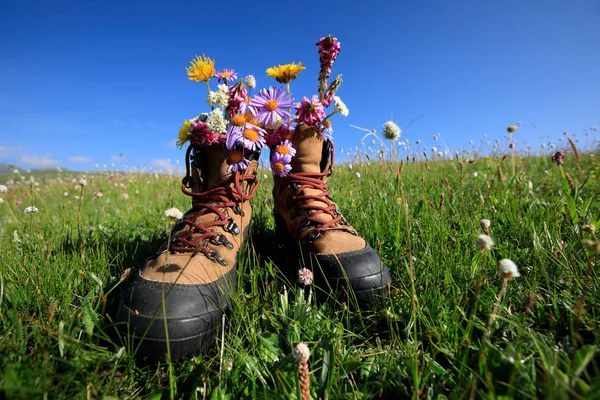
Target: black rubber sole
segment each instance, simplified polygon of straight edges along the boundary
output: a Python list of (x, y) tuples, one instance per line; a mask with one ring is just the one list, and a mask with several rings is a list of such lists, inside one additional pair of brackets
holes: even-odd
[[(338, 255), (319, 255), (308, 252), (303, 252), (300, 245), (288, 231), (285, 223), (276, 215), (276, 228), (279, 245), (285, 256), (285, 271), (292, 283), (298, 279), (297, 271), (303, 267), (313, 271), (314, 281), (319, 301), (324, 301), (331, 297), (340, 302), (357, 303), (359, 308), (366, 309), (386, 298), (389, 294), (388, 282), (391, 283), (391, 274), (368, 243), (365, 249)], [(370, 265), (361, 265), (359, 261), (364, 261)]]
[[(162, 287), (162, 283), (148, 281), (136, 276), (122, 297), (116, 317), (120, 334), (136, 358), (152, 362), (167, 360), (169, 349), (172, 362), (191, 356), (205, 352), (213, 346), (221, 328), (222, 317), (226, 310), (228, 297), (227, 292), (230, 288), (224, 287), (236, 283), (236, 267), (228, 275), (209, 285), (174, 285), (169, 293), (170, 285), (165, 288), (167, 313), (165, 318), (162, 308), (162, 292), (157, 291), (157, 287)], [(183, 308), (178, 305), (194, 303), (202, 305), (193, 312), (176, 312)], [(145, 308), (141, 310), (132, 309), (132, 303)], [(146, 307), (144, 295), (152, 305)], [(222, 286), (222, 291), (216, 288)]]

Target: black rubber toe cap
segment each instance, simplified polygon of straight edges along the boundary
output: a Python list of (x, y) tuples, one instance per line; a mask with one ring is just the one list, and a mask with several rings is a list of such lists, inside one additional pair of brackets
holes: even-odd
[[(167, 326), (169, 339), (173, 359), (182, 358), (190, 354), (202, 351), (213, 343), (230, 291), (234, 289), (236, 269), (214, 282), (200, 285), (186, 285), (166, 283), (146, 280), (138, 272), (125, 291), (116, 317), (122, 333), (143, 342), (139, 351), (143, 357), (163, 359), (166, 352), (167, 334), (165, 330), (165, 319)], [(163, 297), (165, 300), (163, 313)]]
[(383, 263), (375, 250), (367, 243), (365, 247), (359, 250), (343, 253), (327, 255), (313, 255), (317, 265), (312, 265), (315, 273), (323, 275), (332, 287), (338, 287), (343, 286), (349, 283), (357, 297), (363, 297), (370, 302), (376, 296), (385, 297), (388, 283), (391, 282), (391, 276), (388, 269)]

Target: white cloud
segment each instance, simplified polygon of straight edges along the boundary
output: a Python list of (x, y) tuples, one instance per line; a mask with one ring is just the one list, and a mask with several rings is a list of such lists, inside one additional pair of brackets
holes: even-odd
[(91, 162), (92, 161), (90, 157), (82, 156), (72, 156), (68, 158), (68, 161), (72, 163), (77, 163), (86, 164)]
[(163, 147), (165, 148), (172, 149), (176, 148), (177, 139), (174, 139), (171, 141), (163, 143)]
[(125, 160), (125, 156), (122, 154), (118, 154), (120, 155), (114, 155), (110, 157), (110, 161), (115, 162), (116, 162), (120, 161)]
[(34, 155), (28, 156), (30, 155), (21, 155), (19, 159), (19, 164), (35, 167), (52, 167), (57, 165), (58, 161), (51, 158), (50, 159), (50, 155), (40, 156)]
[(175, 173), (182, 172), (183, 170), (182, 168), (176, 165), (172, 164), (170, 159), (156, 159), (149, 162), (148, 165), (158, 172)]

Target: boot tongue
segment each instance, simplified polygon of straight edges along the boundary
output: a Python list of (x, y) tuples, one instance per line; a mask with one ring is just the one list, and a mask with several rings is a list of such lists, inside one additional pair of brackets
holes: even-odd
[(192, 164), (193, 176), (193, 191), (197, 193), (204, 191), (212, 186), (217, 182), (221, 180), (228, 174), (227, 171), (228, 165), (225, 150), (221, 144), (215, 144), (201, 148), (199, 160), (200, 162), (201, 172), (196, 165)]
[(291, 165), (292, 169), (292, 173), (297, 172), (307, 172), (318, 173), (322, 172), (321, 167), (323, 145), (324, 141), (315, 131), (314, 129), (305, 125), (301, 125), (297, 127), (292, 139), (292, 145), (296, 151), (296, 155), (292, 159)]
[[(320, 135), (316, 133), (314, 129), (305, 125), (301, 125), (297, 127), (292, 139), (292, 144), (297, 153), (292, 159), (291, 165), (292, 169), (291, 173), (302, 172), (319, 173), (324, 172), (322, 168), (324, 141)], [(318, 195), (323, 193), (321, 189), (304, 188), (303, 195)], [(322, 213), (316, 218), (323, 222), (331, 221), (332, 217), (326, 213)], [(327, 203), (317, 200), (308, 200), (308, 203), (312, 203), (319, 207), (327, 207)], [(320, 179), (326, 183), (325, 176)], [(328, 163), (325, 168), (329, 167)]]

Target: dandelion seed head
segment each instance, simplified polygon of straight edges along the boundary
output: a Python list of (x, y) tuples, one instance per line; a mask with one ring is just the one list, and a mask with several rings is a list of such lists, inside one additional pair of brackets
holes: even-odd
[(494, 243), (491, 237), (486, 234), (481, 234), (476, 238), (475, 243), (476, 246), (478, 250), (483, 251), (487, 251), (491, 250), (494, 244)]
[(384, 137), (385, 137), (390, 140), (395, 140), (399, 138), (401, 134), (401, 130), (399, 126), (395, 123), (392, 121), (387, 121), (383, 126), (383, 131)]
[(183, 218), (183, 214), (178, 208), (174, 207), (170, 208), (168, 208), (168, 209), (164, 211), (164, 215), (167, 217), (177, 220)]
[(501, 259), (498, 264), (498, 270), (501, 275), (509, 280), (520, 276), (517, 266), (512, 260), (508, 259)]

